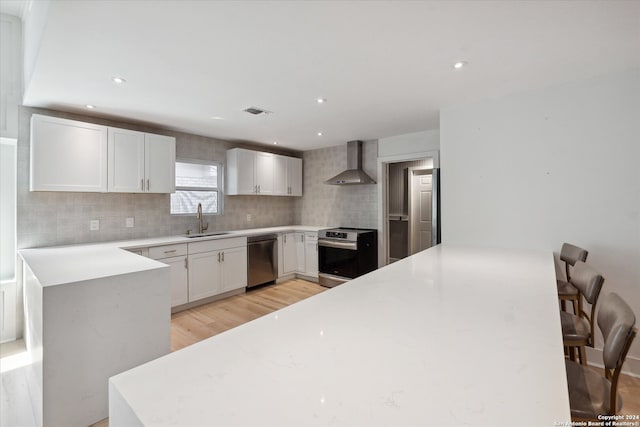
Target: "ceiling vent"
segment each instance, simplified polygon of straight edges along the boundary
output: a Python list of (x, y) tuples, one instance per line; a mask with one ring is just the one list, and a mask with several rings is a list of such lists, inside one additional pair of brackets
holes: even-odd
[(268, 114), (272, 112), (256, 107), (251, 106), (253, 107), (248, 107), (243, 110), (244, 111), (250, 114), (255, 115)]

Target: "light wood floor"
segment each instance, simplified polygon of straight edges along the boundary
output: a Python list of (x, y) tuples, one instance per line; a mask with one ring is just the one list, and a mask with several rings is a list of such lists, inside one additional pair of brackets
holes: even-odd
[(326, 288), (314, 283), (299, 279), (295, 279), (250, 290), (245, 293), (174, 314), (171, 321), (171, 350), (175, 351), (270, 313), (324, 291)]

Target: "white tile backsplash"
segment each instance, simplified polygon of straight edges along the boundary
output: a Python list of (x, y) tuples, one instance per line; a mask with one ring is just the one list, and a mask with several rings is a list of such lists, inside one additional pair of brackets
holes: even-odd
[[(340, 186), (324, 184), (324, 181), (345, 170), (347, 166), (347, 148), (346, 143), (338, 146), (308, 151), (303, 154), (303, 197), (296, 203), (296, 221), (300, 224), (307, 224), (323, 226), (346, 226), (364, 228), (377, 228), (377, 188), (376, 184), (364, 185), (348, 185)], [(377, 182), (377, 141), (368, 141), (363, 143), (363, 170)]]

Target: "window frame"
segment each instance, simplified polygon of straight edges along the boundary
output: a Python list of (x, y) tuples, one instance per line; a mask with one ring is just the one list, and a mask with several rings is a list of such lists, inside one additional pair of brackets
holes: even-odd
[[(192, 187), (175, 185), (175, 192), (182, 191), (192, 191), (215, 192), (217, 193), (217, 199), (218, 211), (215, 213), (207, 212), (203, 212), (203, 215), (208, 215), (212, 216), (221, 215), (224, 213), (224, 163), (219, 161), (184, 158), (176, 158), (176, 163), (184, 163), (213, 166), (216, 166), (217, 170), (217, 182), (218, 188), (208, 187)], [(175, 216), (193, 216), (193, 213), (175, 213), (171, 212), (171, 198), (169, 198), (170, 215)]]

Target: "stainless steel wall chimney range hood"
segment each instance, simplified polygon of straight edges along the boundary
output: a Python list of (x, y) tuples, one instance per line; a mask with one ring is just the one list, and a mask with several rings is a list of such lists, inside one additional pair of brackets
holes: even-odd
[(362, 170), (362, 141), (349, 141), (347, 144), (347, 170), (344, 171), (326, 181), (325, 184), (334, 185), (348, 185), (371, 184), (377, 183)]

